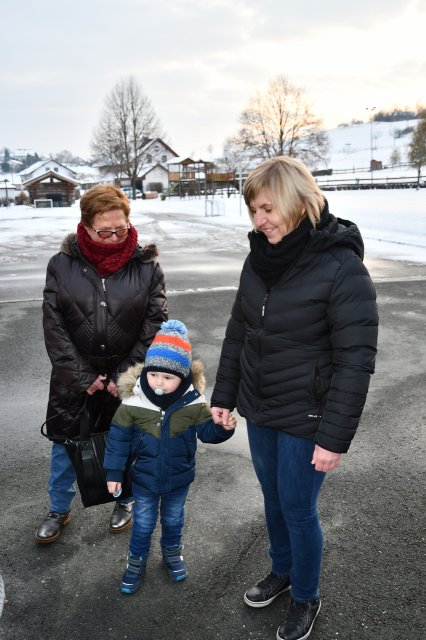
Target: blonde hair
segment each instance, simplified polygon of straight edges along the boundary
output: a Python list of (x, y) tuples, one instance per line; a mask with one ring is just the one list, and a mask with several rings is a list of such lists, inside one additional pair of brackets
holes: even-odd
[(294, 227), (300, 223), (302, 217), (306, 215), (313, 226), (319, 221), (321, 211), (325, 203), (325, 199), (308, 169), (300, 160), (286, 156), (279, 156), (263, 162), (248, 175), (244, 185), (243, 194), (253, 226), (255, 230), (254, 217), (250, 207), (252, 200), (258, 196), (261, 191), (265, 192), (273, 205), (280, 213), (284, 222)]
[(121, 209), (128, 220), (130, 213), (129, 200), (122, 190), (112, 185), (98, 185), (91, 188), (85, 192), (80, 201), (81, 217), (81, 221), (87, 224), (91, 224), (96, 215), (105, 213), (113, 209)]

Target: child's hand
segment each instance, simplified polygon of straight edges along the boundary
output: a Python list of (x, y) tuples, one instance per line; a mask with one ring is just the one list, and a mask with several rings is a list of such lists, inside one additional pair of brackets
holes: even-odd
[(111, 481), (107, 481), (107, 488), (109, 493), (114, 494), (118, 494), (121, 492), (122, 486), (120, 482)]
[(230, 413), (226, 424), (224, 423), (222, 423), (222, 427), (226, 430), (231, 430), (235, 429), (237, 425), (237, 421), (234, 415)]

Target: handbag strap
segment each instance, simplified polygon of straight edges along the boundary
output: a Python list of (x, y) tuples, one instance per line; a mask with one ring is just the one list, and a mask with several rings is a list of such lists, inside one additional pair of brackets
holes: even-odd
[(80, 415), (80, 440), (88, 440), (90, 436), (92, 429), (92, 412), (88, 397), (86, 399)]
[[(61, 443), (70, 442), (73, 440), (67, 436), (63, 436), (54, 434), (50, 436), (46, 433), (44, 429), (46, 426), (48, 421), (61, 415), (67, 411), (65, 409), (58, 412), (49, 418), (44, 421), (40, 428), (41, 435), (51, 441)], [(79, 412), (72, 422), (76, 422), (80, 417), (80, 437), (81, 439), (82, 428), (82, 424), (84, 421), (83, 431), (85, 435), (88, 427), (90, 434), (90, 420), (91, 418), (90, 409), (87, 409), (88, 414), (83, 416), (83, 414), (86, 414), (86, 410), (88, 403), (89, 397), (86, 397), (83, 405)], [(88, 435), (84, 438), (87, 439)]]

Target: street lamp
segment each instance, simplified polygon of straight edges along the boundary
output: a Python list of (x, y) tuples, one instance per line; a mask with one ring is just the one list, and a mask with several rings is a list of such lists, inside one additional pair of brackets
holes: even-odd
[(370, 162), (371, 180), (371, 184), (373, 184), (373, 111), (377, 108), (374, 106), (372, 107), (366, 107), (366, 110), (371, 112), (370, 125), (370, 145), (371, 153)]

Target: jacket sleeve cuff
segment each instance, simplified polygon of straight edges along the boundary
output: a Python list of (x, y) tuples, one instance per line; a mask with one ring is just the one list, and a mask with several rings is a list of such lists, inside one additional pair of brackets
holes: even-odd
[(119, 470), (107, 470), (106, 473), (106, 481), (117, 482), (123, 483), (123, 472)]

